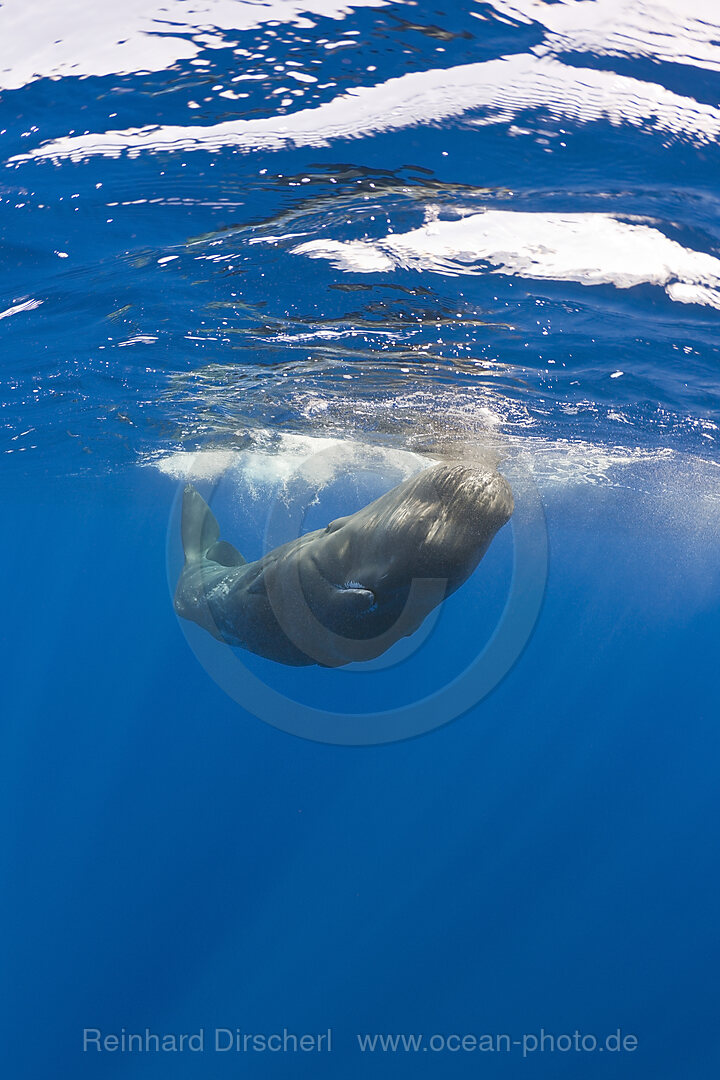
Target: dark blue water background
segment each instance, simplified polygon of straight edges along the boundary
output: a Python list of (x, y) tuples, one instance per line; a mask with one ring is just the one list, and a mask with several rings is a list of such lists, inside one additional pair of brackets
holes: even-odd
[[(179, 1), (163, 11), (109, 15), (1, 6), (0, 183), (0, 448), (3, 462), (2, 599), (2, 1057), (8, 1079), (125, 1077), (616, 1077), (707, 1080), (717, 1075), (719, 530), (720, 122), (720, 33), (703, 4), (629, 5), (571, 4), (388, 5), (335, 11), (225, 3), (192, 9)], [(389, 486), (401, 455), (489, 451), (533, 471), (544, 509), (550, 556), (544, 609), (511, 674), (468, 714), (426, 736), (390, 745), (354, 748), (297, 739), (245, 712), (198, 664), (174, 615), (166, 571), (178, 538), (167, 532), (178, 490), (189, 476), (207, 493), (225, 475), (216, 506), (229, 535), (251, 558), (261, 554), (267, 505), (306, 476), (319, 492), (310, 526), (360, 505), (367, 485)], [(379, 673), (293, 671), (257, 660), (255, 670), (292, 699), (346, 712), (419, 699), (470, 662), (492, 631), (508, 590), (513, 538), (506, 530), (415, 657)], [(183, 1032), (222, 1026), (252, 1032), (334, 1030), (332, 1054), (82, 1054), (82, 1029)], [(634, 1033), (639, 1047), (631, 1053), (360, 1054), (356, 1032), (540, 1032)], [(350, 449), (354, 466), (316, 484), (312, 455)], [(380, 87), (363, 113), (346, 96), (330, 116), (321, 109), (357, 87)], [(392, 243), (427, 223), (434, 237), (421, 250)], [(473, 221), (459, 249), (441, 227), (463, 217)], [(508, 67), (477, 68), (463, 91), (456, 71), (506, 58)], [(206, 128), (241, 121), (233, 133), (198, 142)], [(109, 157), (107, 133), (116, 130), (130, 147)], [(559, 8), (574, 16), (558, 39)]]

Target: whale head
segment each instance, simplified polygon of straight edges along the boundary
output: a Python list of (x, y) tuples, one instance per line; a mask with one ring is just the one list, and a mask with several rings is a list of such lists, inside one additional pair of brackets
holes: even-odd
[(493, 469), (456, 463), (444, 463), (424, 470), (353, 515), (333, 521), (316, 542), (313, 554), (332, 571), (334, 580), (373, 590), (385, 583), (390, 587), (414, 578), (445, 579), (448, 594), (465, 581), (487, 550), (494, 536), (511, 517), (514, 507), (511, 488), (503, 476)]

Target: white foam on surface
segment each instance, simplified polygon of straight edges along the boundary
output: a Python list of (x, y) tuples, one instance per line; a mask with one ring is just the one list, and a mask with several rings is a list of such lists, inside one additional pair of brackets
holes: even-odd
[(17, 314), (37, 309), (44, 301), (32, 298), (25, 299), (0, 312), (0, 320), (11, 317)]
[(218, 151), (227, 146), (243, 151), (327, 146), (337, 140), (365, 137), (423, 124), (438, 124), (481, 109), (484, 114), (472, 118), (475, 125), (511, 123), (518, 113), (541, 110), (556, 119), (580, 125), (604, 120), (615, 126), (628, 125), (672, 138), (682, 137), (697, 145), (717, 142), (720, 137), (720, 109), (670, 91), (658, 85), (608, 71), (572, 67), (553, 58), (521, 54), (473, 64), (406, 74), (374, 86), (354, 88), (319, 106), (276, 117), (229, 120), (215, 125), (157, 125), (61, 137), (9, 159), (9, 165), (34, 160), (80, 160), (98, 155), (112, 158), (147, 151)]
[(204, 49), (227, 45), (227, 32), (250, 30), (272, 21), (309, 26), (307, 15), (342, 19), (355, 8), (384, 6), (387, 0), (196, 0), (124, 0), (119, 4), (99, 3), (95, 0), (65, 0), (61, 3), (45, 3), (41, 9), (26, 0), (4, 0), (0, 7), (0, 41), (3, 47), (0, 62), (0, 89), (16, 89), (40, 78), (80, 77), (164, 70), (177, 61), (194, 59)]
[(175, 451), (154, 458), (145, 462), (172, 479), (180, 481), (217, 480), (229, 471), (240, 471), (251, 486), (282, 485), (300, 472), (305, 479), (312, 478), (320, 487), (334, 476), (339, 466), (352, 460), (357, 466), (363, 457), (369, 466), (381, 462), (410, 476), (431, 459), (409, 451), (378, 447), (358, 440), (262, 431), (256, 433), (256, 443), (250, 449), (226, 450)]
[(686, 64), (720, 72), (720, 8), (715, 0), (561, 0), (490, 0), (491, 6), (500, 14), (526, 24), (535, 22), (546, 28), (546, 36), (535, 52), (588, 52), (602, 56), (627, 57), (644, 57), (657, 61)]
[(208, 450), (199, 452), (187, 451), (175, 451), (153, 457), (144, 464), (152, 466), (173, 480), (190, 482), (216, 479), (232, 466), (237, 456), (237, 451)]
[(503, 274), (527, 278), (577, 282), (586, 285), (610, 284), (623, 290), (640, 284), (660, 285), (673, 301), (701, 304), (720, 309), (720, 258), (685, 247), (649, 225), (623, 221), (604, 213), (550, 213), (489, 210), (453, 220), (430, 220), (420, 228), (374, 240), (340, 241), (328, 238), (309, 241), (291, 249), (297, 254), (326, 259), (337, 269), (363, 273), (385, 273), (400, 269), (451, 275), (466, 274)]
[[(668, 447), (644, 447), (520, 434), (500, 435), (485, 427), (485, 437), (479, 434), (485, 422), (473, 433), (470, 415), (466, 418), (468, 440), (459, 442), (449, 456), (456, 458), (494, 460), (502, 471), (502, 461), (517, 458), (530, 470), (539, 488), (550, 496), (554, 490), (578, 487), (615, 487), (660, 492), (685, 487), (689, 496), (701, 495), (713, 508), (714, 519), (720, 521), (720, 464), (715, 461), (681, 453)], [(394, 472), (402, 479), (445, 457), (441, 450), (428, 454), (365, 442), (360, 438), (332, 438), (284, 433), (267, 442), (262, 434), (257, 444), (240, 450), (205, 449), (194, 452), (175, 451), (144, 462), (175, 481), (216, 481), (228, 474), (237, 476), (251, 493), (270, 487), (275, 489), (299, 478), (320, 488), (340, 475), (363, 469)], [(460, 413), (449, 421), (459, 427), (464, 423)]]

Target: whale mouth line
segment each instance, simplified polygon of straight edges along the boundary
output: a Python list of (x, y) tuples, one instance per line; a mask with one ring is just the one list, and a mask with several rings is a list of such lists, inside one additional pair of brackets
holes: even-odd
[(313, 563), (318, 574), (329, 587), (340, 594), (357, 590), (369, 593), (373, 596), (373, 603), (368, 607), (356, 613), (359, 617), (363, 618), (378, 611), (380, 607), (375, 590), (363, 584), (356, 579), (350, 578), (339, 584), (329, 579), (318, 564), (317, 560), (313, 558)]
[(380, 610), (380, 605), (375, 590), (371, 589), (359, 582), (351, 579), (336, 587), (341, 592), (347, 592), (357, 590), (361, 590), (365, 592), (370, 592), (373, 596), (373, 603), (368, 607), (362, 610), (357, 613), (359, 618), (363, 619), (375, 613)]

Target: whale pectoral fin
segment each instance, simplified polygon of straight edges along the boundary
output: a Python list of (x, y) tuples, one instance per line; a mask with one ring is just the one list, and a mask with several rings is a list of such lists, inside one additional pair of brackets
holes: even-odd
[(328, 524), (325, 530), (326, 535), (337, 531), (344, 526), (349, 519), (349, 516), (345, 516), (334, 520)]
[(246, 561), (242, 555), (237, 551), (233, 545), (226, 541), (222, 540), (218, 540), (206, 551), (206, 558), (223, 566), (230, 567), (245, 565)]
[(191, 561), (200, 559), (207, 550), (218, 540), (220, 531), (218, 523), (208, 505), (198, 491), (191, 483), (184, 488), (181, 529), (183, 546), (186, 560)]

